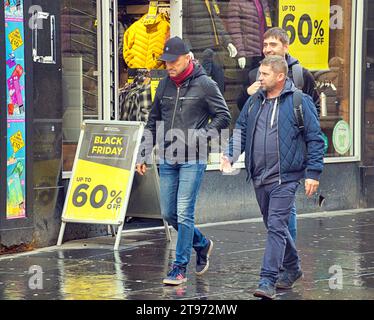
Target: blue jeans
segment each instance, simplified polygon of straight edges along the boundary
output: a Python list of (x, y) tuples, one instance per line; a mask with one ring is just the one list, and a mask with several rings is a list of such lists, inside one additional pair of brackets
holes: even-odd
[(296, 207), (295, 200), (294, 202), (291, 209), (289, 221), (288, 226), (289, 231), (295, 243), (296, 243), (297, 233), (297, 220), (296, 211)]
[(278, 278), (279, 271), (281, 266), (290, 271), (298, 271), (300, 268), (300, 262), (295, 244), (290, 234), (288, 227), (291, 212), (291, 208), (294, 204), (296, 191), (299, 184), (298, 182), (290, 182), (281, 184), (275, 183), (258, 187), (255, 188), (256, 197), (260, 208), (267, 231), (267, 237), (265, 251), (260, 275), (261, 279), (266, 279), (275, 284)]
[(176, 248), (176, 256), (174, 264), (184, 268), (186, 268), (191, 256), (192, 246), (197, 252), (208, 245), (208, 241), (194, 225), (195, 204), (203, 176), (206, 168), (206, 164), (191, 164), (187, 163), (179, 164), (170, 164), (166, 162), (160, 165), (160, 194), (161, 210), (162, 216), (178, 233)]

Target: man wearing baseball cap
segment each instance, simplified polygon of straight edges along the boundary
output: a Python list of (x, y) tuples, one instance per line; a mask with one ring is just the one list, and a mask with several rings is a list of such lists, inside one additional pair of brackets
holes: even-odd
[(163, 54), (159, 59), (165, 61), (168, 76), (160, 81), (145, 130), (136, 167), (137, 172), (141, 175), (146, 174), (146, 166), (154, 145), (157, 143), (159, 147), (160, 173), (160, 197), (162, 217), (178, 231), (175, 259), (163, 283), (169, 285), (178, 285), (187, 281), (186, 274), (187, 268), (193, 247), (196, 252), (196, 275), (203, 275), (209, 268), (209, 259), (213, 246), (213, 241), (205, 237), (194, 225), (195, 205), (198, 193), (207, 164), (209, 138), (216, 138), (220, 130), (228, 127), (231, 119), (227, 105), (216, 83), (207, 76), (201, 65), (191, 59), (190, 50), (181, 38), (173, 37), (166, 42)]

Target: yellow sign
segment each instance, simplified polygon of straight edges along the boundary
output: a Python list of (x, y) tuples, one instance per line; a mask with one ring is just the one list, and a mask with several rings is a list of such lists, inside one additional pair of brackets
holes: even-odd
[(14, 51), (23, 45), (23, 42), (21, 34), (19, 29), (15, 29), (15, 30), (10, 33), (9, 33), (8, 37), (12, 47), (13, 52)]
[(279, 0), (279, 26), (283, 29), (287, 31), (290, 38), (290, 54), (300, 61), (303, 67), (312, 70), (324, 70), (328, 69), (329, 39), (330, 2), (330, 0), (317, 0), (313, 1), (305, 0)]
[(25, 144), (22, 135), (21, 131), (17, 131), (14, 135), (10, 137), (10, 140), (14, 153), (18, 152), (19, 150), (25, 146)]
[(79, 159), (76, 166), (74, 178), (71, 182), (71, 189), (67, 201), (67, 205), (65, 214), (65, 218), (70, 219), (74, 219), (82, 221), (119, 221), (121, 208), (124, 203), (125, 196), (130, 174), (130, 171), (116, 167), (110, 166), (95, 162)]
[(61, 227), (58, 242), (61, 246), (66, 223), (70, 222), (117, 225), (118, 227), (114, 249), (118, 250), (122, 230), (132, 188), (135, 170), (135, 163), (144, 129), (143, 122), (85, 120), (83, 124), (78, 144), (77, 153), (74, 161), (73, 170), (64, 204)]

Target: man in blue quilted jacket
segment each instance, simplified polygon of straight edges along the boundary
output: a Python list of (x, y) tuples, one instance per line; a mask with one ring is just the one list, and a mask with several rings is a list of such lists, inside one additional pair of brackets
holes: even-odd
[(276, 293), (276, 288), (283, 289), (292, 288), (293, 284), (302, 277), (300, 261), (296, 247), (288, 229), (290, 211), (295, 199), (295, 195), (301, 179), (305, 178), (305, 192), (308, 197), (312, 196), (317, 190), (319, 185), (319, 178), (323, 168), (324, 144), (316, 109), (310, 96), (302, 93), (302, 113), (304, 120), (304, 130), (300, 129), (294, 111), (293, 94), (297, 89), (291, 80), (287, 79), (288, 69), (286, 60), (279, 56), (268, 56), (261, 62), (259, 79), (261, 86), (259, 93), (248, 99), (236, 123), (236, 127), (238, 134), (234, 134), (230, 141), (229, 145), (221, 160), (221, 170), (225, 172), (232, 170), (231, 166), (238, 158), (241, 153), (245, 150), (245, 163), (248, 176), (247, 181), (252, 180), (256, 196), (267, 231), (267, 241), (261, 269), (259, 286), (253, 294), (257, 297), (273, 299)]

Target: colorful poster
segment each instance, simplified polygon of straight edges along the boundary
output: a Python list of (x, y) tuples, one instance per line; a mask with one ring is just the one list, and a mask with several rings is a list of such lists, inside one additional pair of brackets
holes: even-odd
[(290, 54), (299, 60), (304, 67), (311, 70), (324, 70), (328, 69), (329, 40), (330, 0), (317, 0), (313, 1), (305, 0), (279, 0), (279, 27), (287, 31), (290, 38)]
[(6, 215), (7, 219), (24, 218), (26, 215), (25, 207), (26, 197), (26, 155), (25, 148), (26, 142), (25, 109), (26, 105), (25, 92), (25, 60), (24, 37), (24, 29), (23, 0), (4, 0), (5, 16), (5, 40), (7, 99), (6, 103), (7, 115), (7, 211)]
[(7, 218), (10, 219), (25, 217), (25, 164), (26, 155), (25, 148), (24, 125), (24, 121), (20, 120), (21, 121), (8, 121), (8, 125), (7, 154)]

